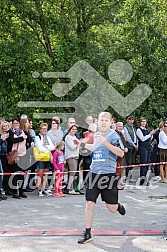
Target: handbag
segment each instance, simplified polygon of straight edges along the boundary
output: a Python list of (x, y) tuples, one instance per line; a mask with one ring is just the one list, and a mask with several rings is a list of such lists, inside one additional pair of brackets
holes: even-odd
[(41, 151), (36, 147), (34, 147), (33, 150), (33, 154), (36, 161), (46, 162), (50, 161), (51, 157), (50, 153), (48, 152), (46, 153)]
[(6, 157), (9, 165), (13, 165), (15, 162), (16, 164), (16, 162), (18, 159), (18, 145), (20, 144), (17, 144), (17, 149), (15, 150), (10, 151), (7, 155)]

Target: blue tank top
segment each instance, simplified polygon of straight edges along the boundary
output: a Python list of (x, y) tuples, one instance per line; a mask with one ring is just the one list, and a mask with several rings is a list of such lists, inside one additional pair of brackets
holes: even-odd
[[(116, 171), (116, 164), (117, 156), (112, 152), (105, 146), (102, 144), (98, 142), (99, 133), (96, 133), (94, 136), (94, 146), (92, 154), (92, 163), (90, 167), (90, 171), (96, 174), (102, 174), (115, 173)], [(120, 146), (123, 150), (124, 148), (123, 144), (119, 136), (114, 130), (110, 129), (107, 133), (103, 134), (101, 132), (101, 134), (106, 140), (106, 141), (115, 146)]]

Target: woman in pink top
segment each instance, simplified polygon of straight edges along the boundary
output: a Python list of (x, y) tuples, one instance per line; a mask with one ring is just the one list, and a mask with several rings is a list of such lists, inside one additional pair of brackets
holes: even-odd
[(65, 196), (62, 191), (62, 186), (63, 176), (65, 160), (64, 159), (64, 152), (63, 152), (65, 145), (64, 141), (60, 141), (57, 145), (56, 149), (53, 155), (53, 162), (54, 170), (56, 174), (56, 179), (54, 185), (54, 196), (61, 197)]

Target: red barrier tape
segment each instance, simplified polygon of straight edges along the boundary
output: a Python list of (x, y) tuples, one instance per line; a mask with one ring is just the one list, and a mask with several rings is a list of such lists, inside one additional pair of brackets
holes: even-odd
[[(167, 162), (156, 162), (158, 163), (154, 163), (140, 164), (130, 165), (124, 166), (120, 166), (117, 168), (132, 168), (146, 166), (164, 165), (166, 165), (167, 163)], [(44, 173), (38, 172), (31, 172), (27, 171), (23, 172), (21, 171), (17, 171), (19, 172), (13, 172), (15, 173), (9, 172), (0, 173), (0, 175), (16, 175), (16, 173), (22, 175), (31, 174), (35, 174), (39, 175)], [(87, 172), (90, 170), (80, 170), (78, 171), (72, 171), (62, 172), (58, 172), (61, 174), (76, 173), (83, 172)], [(52, 172), (50, 171), (44, 174), (52, 174), (56, 175), (58, 173), (56, 172)]]
[(167, 164), (167, 162), (156, 162), (158, 163), (154, 163), (140, 164), (131, 165), (123, 166), (118, 167), (121, 168), (128, 168), (135, 167), (148, 166), (152, 166), (159, 165), (163, 164), (163, 165)]

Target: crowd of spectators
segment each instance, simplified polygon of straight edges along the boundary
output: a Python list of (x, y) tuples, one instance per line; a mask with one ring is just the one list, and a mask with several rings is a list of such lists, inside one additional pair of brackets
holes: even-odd
[[(27, 198), (26, 191), (30, 192), (36, 189), (39, 197), (48, 196), (63, 197), (68, 193), (72, 195), (82, 193), (81, 188), (84, 188), (87, 176), (92, 160), (92, 153), (82, 147), (82, 143), (86, 143), (93, 144), (94, 134), (98, 132), (98, 124), (97, 119), (90, 115), (85, 118), (85, 126), (81, 129), (74, 118), (68, 118), (66, 130), (61, 127), (61, 119), (57, 116), (53, 117), (49, 125), (46, 123), (41, 123), (38, 129), (33, 129), (33, 122), (27, 115), (23, 114), (20, 118), (16, 116), (12, 118), (11, 122), (6, 121), (4, 117), (0, 118), (0, 200), (5, 200), (9, 195), (15, 199)], [(167, 118), (160, 122), (156, 128), (149, 130), (148, 125), (147, 118), (143, 117), (139, 118), (138, 126), (134, 123), (135, 119), (133, 115), (126, 116), (126, 123), (120, 122), (113, 118), (111, 128), (118, 133), (121, 142), (120, 147), (124, 149), (124, 158), (117, 157), (117, 175), (120, 179), (120, 190), (125, 183), (135, 183), (137, 179), (132, 176), (135, 163), (141, 164), (140, 168), (139, 181), (140, 186), (145, 185), (149, 186), (149, 178), (147, 175), (148, 170), (151, 168), (154, 175), (154, 181), (167, 183)], [(12, 153), (17, 153), (17, 158), (12, 162), (8, 160)], [(82, 169), (82, 177), (83, 183), (81, 187), (79, 172)], [(64, 170), (68, 175), (65, 183)], [(150, 162), (157, 163), (150, 167)], [(49, 171), (52, 176), (47, 176)], [(23, 172), (26, 172), (24, 176)]]

